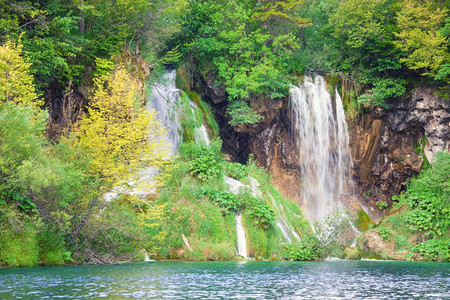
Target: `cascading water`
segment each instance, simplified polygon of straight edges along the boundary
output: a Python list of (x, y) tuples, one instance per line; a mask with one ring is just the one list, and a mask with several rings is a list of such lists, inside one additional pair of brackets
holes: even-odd
[[(177, 152), (178, 146), (182, 139), (180, 132), (181, 130), (179, 122), (179, 110), (177, 104), (179, 100), (180, 90), (175, 87), (176, 71), (172, 70), (164, 74), (160, 81), (154, 85), (151, 93), (150, 100), (146, 108), (149, 111), (155, 110), (161, 126), (166, 128), (166, 132), (165, 136), (157, 136), (149, 135), (150, 139), (154, 138), (163, 140), (170, 145), (171, 155)], [(115, 199), (122, 193), (129, 193), (136, 196), (142, 196), (154, 192), (153, 186), (155, 182), (155, 178), (159, 171), (153, 167), (148, 167), (138, 171), (136, 175), (137, 179), (128, 181), (126, 185), (120, 185), (113, 188), (112, 191), (105, 193), (103, 196), (106, 201), (111, 201)], [(163, 146), (162, 149), (168, 149)]]
[(350, 172), (352, 164), (349, 148), (349, 138), (347, 130), (347, 125), (341, 99), (336, 90), (335, 106), (327, 90), (325, 80), (320, 76), (316, 76), (314, 81), (311, 77), (305, 77), (305, 82), (298, 87), (294, 85), (290, 90), (290, 100), (291, 106), (290, 117), (299, 155), (302, 180), (302, 199), (306, 207), (306, 214), (311, 222), (322, 220), (325, 215), (341, 206), (343, 198), (350, 195), (351, 187)]
[[(194, 135), (195, 141), (199, 143), (203, 143), (207, 145), (209, 145), (210, 141), (206, 128), (202, 121), (202, 125), (200, 127), (196, 127), (194, 130)], [(191, 100), (189, 100), (189, 104), (191, 109), (192, 114), (194, 117), (195, 119), (195, 110), (198, 108), (196, 104)]]
[(172, 69), (163, 75), (162, 79), (158, 83), (154, 84), (151, 94), (150, 100), (147, 106), (147, 110), (151, 111), (153, 109), (157, 112), (157, 116), (161, 123), (161, 125), (165, 127), (167, 131), (166, 138), (170, 145), (172, 155), (173, 154), (178, 152), (178, 147), (182, 140), (182, 137), (180, 133), (182, 131), (179, 119), (179, 115), (180, 113), (178, 104), (180, 95), (180, 90), (176, 88), (175, 84), (176, 78), (176, 70)]
[(278, 219), (276, 224), (282, 233), (284, 238), (287, 243), (292, 243), (293, 237), (297, 240), (295, 241), (301, 241), (300, 237), (297, 233), (293, 228), (291, 224), (286, 220), (284, 211), (283, 206), (276, 202), (276, 201), (270, 192), (269, 194), (268, 194), (270, 198)]
[(246, 259), (248, 258), (247, 253), (246, 239), (245, 230), (242, 223), (242, 218), (241, 211), (237, 211), (235, 214), (236, 233), (237, 239), (237, 246), (238, 244), (237, 254), (245, 258)]

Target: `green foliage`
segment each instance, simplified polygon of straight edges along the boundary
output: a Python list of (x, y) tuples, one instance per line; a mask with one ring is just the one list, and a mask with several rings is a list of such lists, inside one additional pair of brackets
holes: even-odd
[(358, 102), (363, 103), (369, 103), (375, 106), (379, 106), (385, 108), (389, 108), (389, 106), (386, 102), (386, 100), (402, 96), (406, 91), (405, 85), (406, 81), (402, 79), (396, 78), (384, 78), (377, 77), (373, 78), (370, 78), (364, 81), (373, 85), (373, 88), (369, 92), (369, 94), (365, 94), (358, 97)]
[(226, 166), (226, 175), (233, 178), (237, 180), (241, 180), (248, 176), (248, 171), (246, 166), (239, 163), (227, 163)]
[(172, 64), (176, 64), (180, 59), (182, 57), (182, 53), (179, 50), (180, 45), (177, 45), (175, 48), (168, 51), (166, 53), (162, 58), (161, 61), (163, 64), (168, 64), (168, 65)]
[(235, 194), (228, 192), (217, 190), (201, 189), (200, 196), (203, 197), (205, 196), (215, 203), (221, 208), (222, 208), (223, 213), (227, 213), (231, 211), (236, 211), (240, 209), (241, 208), (241, 204)]
[(450, 241), (434, 240), (428, 240), (428, 241), (420, 243), (414, 246), (411, 250), (414, 254), (410, 253), (409, 257), (413, 259), (415, 253), (416, 257), (417, 255), (416, 259), (419, 258), (428, 261), (434, 261), (439, 258), (443, 261), (449, 261), (450, 255)]
[(29, 71), (31, 64), (22, 58), (22, 52), (23, 46), (20, 41), (16, 44), (9, 41), (0, 46), (0, 103), (7, 101), (38, 107), (42, 105), (43, 101), (38, 99), (33, 82), (33, 77)]
[(308, 237), (303, 239), (299, 242), (295, 244), (289, 245), (287, 248), (287, 259), (295, 261), (311, 261), (319, 259), (318, 252), (317, 254), (317, 249), (319, 246), (319, 242), (316, 237)]
[(273, 210), (265, 203), (260, 199), (254, 197), (248, 192), (242, 192), (238, 194), (238, 198), (240, 202), (243, 205), (245, 213), (249, 218), (251, 218), (255, 225), (266, 229), (274, 225), (276, 220), (275, 219), (275, 214)]
[(222, 145), (222, 141), (218, 138), (212, 140), (208, 146), (196, 143), (197, 142), (189, 142), (181, 144), (179, 149), (181, 157), (187, 162), (188, 162), (200, 156), (204, 153), (209, 153), (216, 158), (215, 159), (219, 161), (223, 159), (221, 153)]
[(223, 173), (223, 169), (222, 164), (223, 159), (221, 156), (221, 146), (222, 144), (220, 140), (216, 139), (211, 142), (209, 146), (198, 144), (194, 142), (184, 143), (180, 146), (180, 153), (183, 159), (190, 163), (189, 164), (190, 172), (202, 181), (207, 181), (220, 178)]
[(386, 27), (382, 26), (388, 14), (387, 0), (364, 0), (362, 1), (350, 0), (344, 2), (339, 6), (338, 10), (331, 20), (335, 30), (334, 34), (344, 40), (347, 45), (353, 48), (370, 47), (372, 43), (381, 40), (387, 36)]
[(440, 29), (446, 17), (448, 17), (448, 8), (441, 8), (432, 1), (405, 0), (400, 11), (397, 13), (397, 21), (399, 25), (400, 31), (395, 34), (398, 39), (394, 44), (407, 55), (399, 60), (412, 70), (419, 69), (425, 70), (422, 75), (434, 77), (445, 80), (449, 83), (448, 72), (446, 70), (450, 61), (450, 57), (448, 49), (449, 44), (445, 35), (445, 31)]
[[(136, 55), (154, 56), (154, 54), (163, 50), (165, 41), (178, 31), (177, 18), (183, 5), (182, 1), (169, 1), (161, 0), (155, 1), (139, 0), (121, 1), (113, 4), (103, 0), (90, 0), (76, 1), (52, 0), (43, 2), (37, 1), (17, 1), (3, 0), (0, 6), (0, 40), (4, 41), (7, 36), (17, 41), (18, 36), (23, 35), (24, 52), (32, 64), (31, 72), (35, 77), (38, 89), (42, 90), (52, 84), (56, 84), (63, 88), (69, 81), (79, 85), (93, 65), (96, 58), (108, 59), (112, 56), (119, 54), (124, 48)], [(176, 5), (177, 9), (172, 8)], [(147, 47), (151, 44), (152, 48)]]
[(205, 148), (205, 151), (198, 157), (194, 159), (190, 162), (190, 169), (191, 173), (195, 175), (199, 179), (203, 181), (215, 179), (219, 178), (222, 174), (222, 169), (220, 164), (212, 152), (208, 150), (210, 148)]
[(382, 202), (377, 203), (377, 208), (378, 206), (379, 210), (383, 210), (383, 209), (388, 207), (388, 204), (384, 201), (380, 201)]
[(383, 239), (388, 241), (390, 240), (390, 236), (389, 229), (385, 227), (378, 227), (377, 230), (379, 234), (380, 234)]
[[(289, 6), (278, 4), (274, 6), (263, 2), (256, 7), (248, 1), (194, 1), (188, 2), (187, 11), (182, 21), (183, 29), (178, 40), (185, 45), (184, 52), (193, 54), (201, 68), (212, 69), (217, 75), (216, 84), (224, 85), (230, 100), (239, 99), (247, 99), (255, 95), (266, 94), (272, 98), (283, 96), (287, 94), (289, 87), (289, 77), (284, 70), (285, 61), (291, 54), (293, 49), (298, 48), (297, 39), (294, 34), (277, 29), (277, 23), (275, 19), (283, 19), (289, 22), (301, 19), (294, 17), (287, 17), (296, 5)], [(266, 22), (266, 26), (261, 26), (259, 22)], [(299, 31), (299, 23), (294, 25)], [(292, 3), (295, 1), (286, 1)]]
[(250, 108), (246, 102), (242, 101), (233, 101), (228, 107), (227, 111), (227, 115), (231, 117), (230, 124), (234, 126), (245, 124), (255, 124), (259, 122), (259, 121), (264, 118), (251, 108)]
[(405, 221), (408, 223), (411, 230), (421, 232), (428, 236), (441, 236), (447, 234), (450, 226), (450, 194), (449, 190), (450, 184), (450, 155), (447, 151), (436, 155), (436, 160), (429, 169), (426, 170), (416, 178), (409, 182), (407, 192), (400, 196), (406, 203), (410, 211), (405, 217)]

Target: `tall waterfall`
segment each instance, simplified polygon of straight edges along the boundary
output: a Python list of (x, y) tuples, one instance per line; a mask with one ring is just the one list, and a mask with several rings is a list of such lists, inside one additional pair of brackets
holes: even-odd
[(182, 137), (180, 133), (182, 129), (179, 120), (179, 105), (178, 105), (180, 94), (180, 90), (176, 88), (175, 84), (176, 78), (176, 70), (172, 69), (163, 75), (162, 79), (154, 85), (151, 94), (150, 100), (147, 106), (147, 110), (155, 109), (157, 116), (161, 123), (167, 130), (167, 140), (170, 144), (171, 149), (171, 153), (178, 153), (178, 147), (182, 140)]
[(306, 214), (310, 221), (320, 221), (326, 214), (341, 206), (343, 198), (349, 195), (351, 187), (350, 173), (352, 162), (349, 150), (349, 138), (347, 130), (347, 125), (341, 99), (336, 90), (335, 104), (327, 90), (325, 80), (320, 76), (316, 76), (314, 81), (311, 77), (305, 77), (305, 81), (299, 86), (293, 86), (290, 91), (290, 101), (291, 105), (290, 116), (299, 156), (302, 182), (302, 200), (306, 207)]

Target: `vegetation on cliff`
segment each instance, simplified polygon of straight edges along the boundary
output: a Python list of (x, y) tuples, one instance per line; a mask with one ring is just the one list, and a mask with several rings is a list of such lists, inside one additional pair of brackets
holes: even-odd
[[(188, 1), (181, 24), (180, 34), (171, 42), (180, 46), (187, 59), (187, 68), (192, 68), (205, 78), (213, 78), (213, 84), (225, 88), (231, 104), (229, 108), (232, 125), (258, 122), (251, 110), (242, 110), (244, 104), (262, 93), (271, 97), (286, 96), (295, 75), (311, 72), (321, 72), (331, 75), (338, 75), (347, 89), (353, 92), (352, 97), (362, 103), (366, 102), (388, 108), (388, 102), (405, 94), (408, 88), (415, 85), (419, 79), (445, 87), (449, 80), (448, 21), (449, 12), (447, 1), (390, 0), (339, 1), (335, 0), (243, 1), (219, 1)], [(234, 109), (239, 109), (240, 113), (233, 114)], [(243, 114), (254, 117), (243, 118)]]
[(364, 234), (360, 237), (359, 246), (363, 251), (363, 255), (373, 256), (388, 259), (411, 259), (431, 261), (449, 261), (450, 255), (450, 155), (447, 151), (437, 155), (436, 161), (419, 175), (409, 181), (406, 191), (398, 196), (392, 196), (396, 204), (391, 213), (385, 218), (373, 229), (371, 234), (380, 237), (380, 244), (385, 244), (379, 248), (368, 242), (368, 235)]
[[(220, 153), (220, 141), (213, 142), (211, 146), (188, 144), (196, 139), (193, 130), (201, 120), (190, 117), (189, 96), (197, 105), (192, 114), (204, 117), (215, 137), (220, 133), (211, 109), (198, 95), (188, 90), (181, 96), (186, 109), (183, 122), (186, 143), (181, 149), (181, 156), (171, 163), (165, 159), (166, 150), (160, 143), (161, 129), (154, 115), (142, 109), (146, 103), (145, 87), (154, 79), (150, 71), (161, 69), (163, 64), (173, 64), (193, 79), (201, 79), (224, 91), (229, 101), (228, 112), (232, 126), (257, 123), (262, 118), (247, 104), (257, 96), (264, 95), (273, 98), (286, 97), (291, 83), (304, 73), (319, 72), (339, 76), (353, 101), (366, 102), (385, 107), (419, 81), (446, 87), (449, 82), (449, 18), (448, 1), (392, 0), (323, 0), (243, 1), (127, 0), (114, 2), (103, 0), (66, 0), (22, 1), (0, 0), (0, 229), (0, 265), (17, 266), (48, 265), (70, 263), (104, 263), (137, 259), (141, 248), (161, 257), (197, 259), (227, 259), (234, 255), (235, 234), (230, 213), (243, 209), (251, 253), (257, 257), (287, 256), (293, 259), (315, 259), (325, 255), (318, 249), (324, 246), (308, 229), (299, 208), (277, 193), (266, 173), (253, 163), (244, 166), (227, 162)], [(407, 208), (402, 224), (419, 239), (412, 249), (404, 238), (398, 242), (421, 257), (434, 259), (427, 249), (439, 249), (439, 255), (448, 248), (448, 178), (437, 164), (410, 183), (407, 193), (398, 198)], [(155, 167), (168, 176), (152, 183), (157, 187), (165, 180), (160, 195), (140, 198), (123, 194), (114, 201), (106, 201), (102, 195), (120, 185), (128, 185), (133, 174), (144, 167)], [(283, 249), (280, 235), (275, 226), (275, 209), (271, 197), (280, 205), (296, 231), (306, 237), (297, 248)], [(251, 176), (259, 180), (262, 197), (244, 191), (235, 195), (227, 191), (222, 179), (225, 174), (245, 182)], [(206, 252), (179, 252), (182, 234)], [(386, 225), (377, 231), (388, 237), (390, 228)], [(439, 160), (445, 167), (449, 155)]]

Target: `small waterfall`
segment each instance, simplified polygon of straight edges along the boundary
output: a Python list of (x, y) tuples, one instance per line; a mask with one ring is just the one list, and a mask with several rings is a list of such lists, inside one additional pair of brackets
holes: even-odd
[[(245, 188), (249, 189), (254, 197), (261, 197), (262, 195), (261, 191), (258, 188), (259, 184), (255, 178), (249, 177), (250, 185), (246, 185), (237, 180), (227, 176), (225, 176), (225, 182), (228, 186), (228, 190), (234, 194), (238, 194), (241, 188)], [(241, 211), (236, 211), (235, 214), (236, 232), (238, 249), (236, 254), (242, 256), (247, 259), (248, 258), (247, 253), (247, 249), (245, 231), (244, 226), (243, 228)]]
[(150, 100), (147, 106), (147, 110), (151, 111), (153, 109), (157, 112), (157, 116), (161, 123), (167, 130), (166, 138), (171, 148), (171, 153), (173, 154), (178, 152), (178, 147), (182, 140), (182, 137), (180, 133), (182, 131), (179, 119), (179, 104), (180, 90), (176, 88), (175, 84), (176, 78), (176, 70), (172, 69), (163, 75), (163, 77), (154, 85), (151, 93)]
[(279, 215), (279, 219), (276, 224), (279, 228), (283, 235), (287, 243), (292, 243), (292, 237), (294, 237), (297, 241), (301, 241), (300, 237), (290, 224), (286, 221), (285, 217), (285, 213), (282, 205), (279, 204), (272, 195), (269, 192), (269, 196), (277, 214), (278, 217)]
[[(202, 121), (202, 125), (200, 127), (196, 127), (194, 130), (194, 135), (195, 141), (199, 143), (203, 143), (207, 145), (209, 145), (210, 141), (206, 128), (203, 123), (203, 119)], [(191, 109), (191, 111), (194, 117), (196, 116), (195, 111), (197, 109), (198, 109), (197, 105), (191, 100), (189, 100), (189, 104)]]
[[(149, 133), (149, 139), (164, 139), (170, 146), (171, 154), (177, 153), (179, 145), (182, 139), (180, 134), (179, 113), (177, 105), (179, 100), (180, 90), (175, 87), (176, 71), (170, 70), (162, 76), (158, 83), (154, 84), (152, 90), (149, 102), (146, 108), (149, 111), (155, 110), (161, 126), (167, 129), (165, 136), (155, 136)], [(104, 194), (103, 197), (108, 203), (117, 198), (120, 194), (129, 193), (138, 197), (147, 195), (155, 191), (154, 184), (156, 183), (155, 178), (158, 174), (158, 170), (153, 167), (148, 167), (142, 169), (137, 172), (136, 177), (130, 180), (124, 185), (115, 186), (111, 191)], [(167, 151), (167, 147), (163, 147)]]
[(151, 261), (148, 255), (148, 252), (144, 249), (142, 249), (142, 251), (145, 255), (144, 260), (146, 262), (152, 261), (152, 259)]
[(235, 214), (237, 243), (238, 247), (237, 251), (237, 255), (239, 255), (245, 258), (246, 259), (248, 258), (247, 254), (247, 250), (246, 239), (245, 230), (242, 223), (242, 218), (241, 211), (236, 211)]
[(325, 80), (320, 76), (316, 76), (314, 81), (311, 77), (305, 77), (304, 83), (299, 86), (293, 86), (290, 90), (290, 100), (291, 106), (290, 117), (299, 155), (302, 180), (302, 198), (306, 206), (306, 214), (311, 222), (322, 220), (324, 216), (340, 206), (342, 199), (350, 194), (351, 181), (349, 177), (352, 164), (349, 148), (349, 138), (347, 130), (347, 125), (341, 99), (336, 90), (335, 106), (327, 90)]
[(278, 226), (282, 233), (287, 243), (291, 244), (292, 242), (292, 240), (289, 233), (288, 232), (287, 225), (283, 222), (282, 218), (279, 222), (278, 220), (276, 224)]

